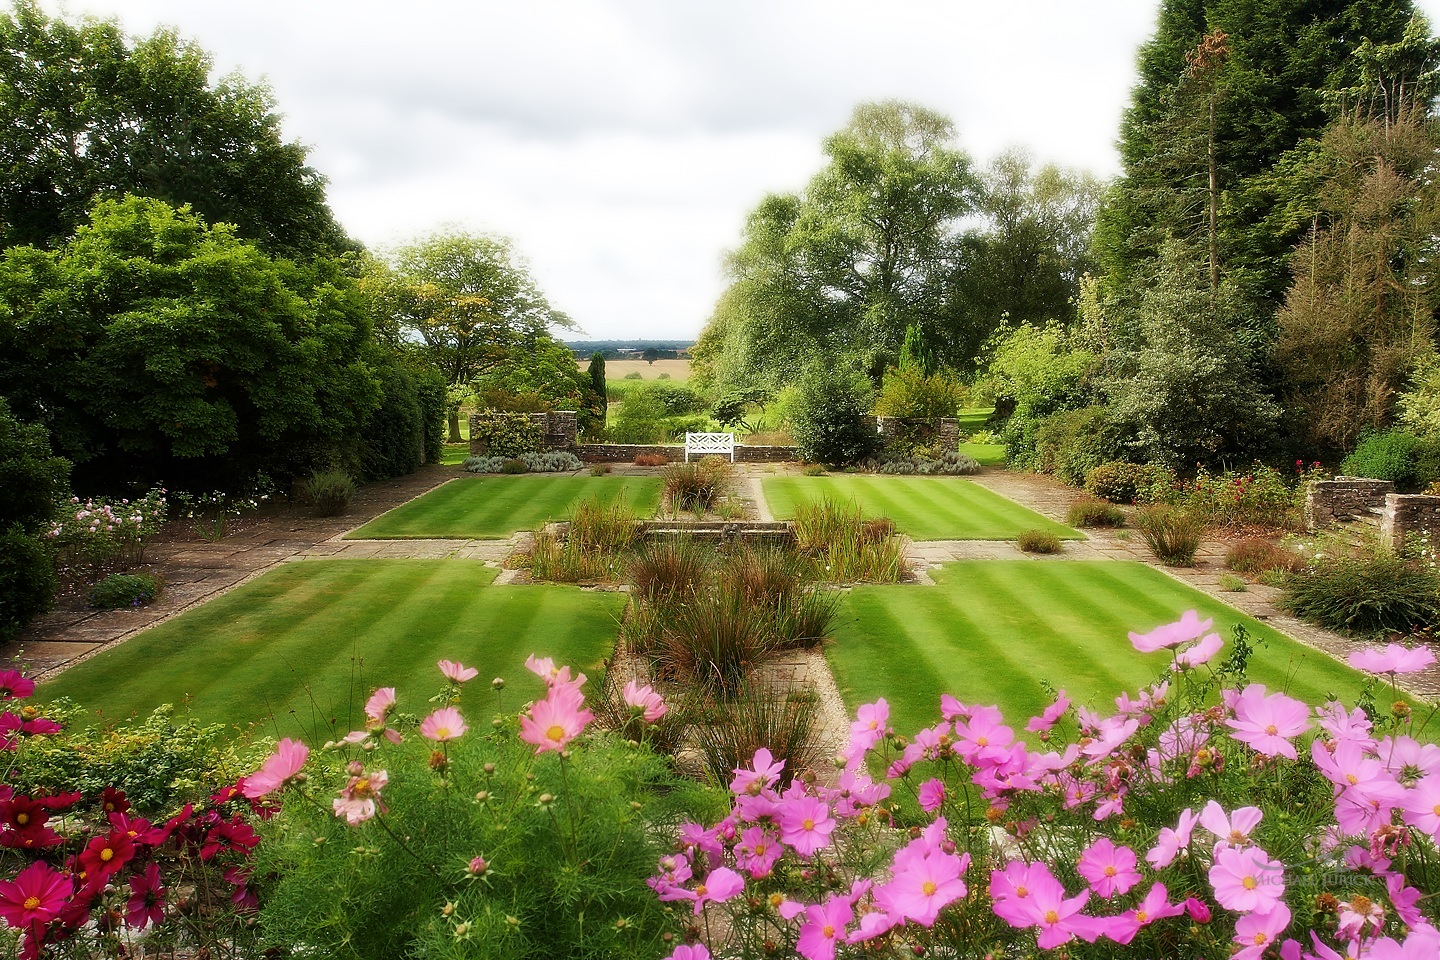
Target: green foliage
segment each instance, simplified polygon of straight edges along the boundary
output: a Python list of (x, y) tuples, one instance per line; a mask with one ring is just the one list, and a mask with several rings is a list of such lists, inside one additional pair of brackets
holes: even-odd
[(44, 535), (65, 566), (93, 574), (110, 567), (125, 569), (142, 564), (147, 542), (163, 528), (169, 508), (165, 494), (160, 489), (152, 489), (142, 498), (128, 499), (89, 498), (83, 502), (74, 496), (57, 508), (59, 514)]
[(141, 814), (154, 819), (172, 815), (184, 803), (201, 801), (258, 765), (252, 749), (240, 744), (227, 724), (202, 724), (165, 704), (146, 716), (94, 725), (81, 722), (81, 709), (66, 701), (53, 701), (45, 706), (45, 715), (65, 724), (60, 734), (27, 740), (25, 749), (12, 755), (14, 764), (7, 782), (19, 793), (49, 792), (61, 786), (80, 791), (88, 797), (99, 796), (106, 787), (119, 788)]
[(515, 458), (524, 453), (537, 451), (543, 442), (543, 437), (540, 429), (527, 414), (483, 411), (473, 417), (471, 423), (471, 442), (479, 444), (481, 450), (492, 456)]
[(1033, 529), (1021, 532), (1017, 537), (1017, 546), (1021, 551), (1029, 553), (1052, 554), (1060, 552), (1062, 544), (1058, 537), (1051, 533)]
[(1084, 485), (1088, 492), (1112, 503), (1128, 504), (1140, 502), (1146, 491), (1162, 478), (1163, 470), (1150, 465), (1137, 464), (1121, 461), (1109, 461), (1093, 467), (1085, 476)]
[(871, 392), (864, 376), (844, 368), (828, 368), (817, 366), (810, 369), (801, 381), (790, 413), (792, 436), (801, 459), (836, 466), (845, 466), (871, 457), (878, 451), (879, 443), (873, 422), (867, 417), (872, 404)]
[(528, 472), (528, 466), (525, 461), (519, 458), (511, 458), (503, 461), (498, 472), (507, 475), (516, 475)]
[(934, 447), (918, 449), (908, 457), (890, 460), (890, 450), (885, 451), (886, 458), (877, 468), (881, 474), (918, 475), (968, 475), (980, 472), (980, 465), (974, 458), (956, 451), (946, 451), (937, 455)]
[(301, 493), (304, 500), (309, 503), (317, 516), (325, 517), (343, 514), (348, 508), (357, 488), (353, 479), (346, 471), (336, 468), (331, 468), (311, 475), (303, 484)]
[(1066, 523), (1071, 526), (1082, 528), (1093, 527), (1119, 528), (1125, 526), (1125, 514), (1112, 502), (1092, 496), (1083, 496), (1074, 502), (1066, 513)]
[(607, 434), (612, 442), (626, 444), (650, 444), (660, 442), (666, 434), (664, 420), (667, 414), (662, 392), (664, 388), (646, 382), (626, 392), (623, 403), (607, 429)]
[(988, 344), (987, 389), (996, 397), (997, 413), (1003, 408), (1009, 411), (1002, 429), (1007, 457), (1013, 466), (1024, 468), (1034, 466), (1036, 459), (1036, 433), (1042, 419), (1055, 411), (1079, 405), (1084, 393), (1084, 380), (1094, 361), (1091, 351), (1077, 345), (1057, 326), (1039, 327), (1023, 324)]
[[(311, 772), (311, 786), (324, 803), (290, 802), (264, 829), (254, 874), (263, 880), (259, 926), (267, 945), (325, 956), (382, 960), (415, 955), (458, 957), (482, 955), (497, 960), (650, 960), (663, 952), (660, 937), (669, 927), (665, 912), (644, 882), (669, 846), (668, 836), (681, 819), (710, 807), (697, 787), (681, 782), (655, 753), (606, 735), (591, 736), (565, 759), (518, 741), (513, 718), (492, 733), (475, 731), (446, 745), (444, 767), (431, 769), (429, 750), (393, 750), (377, 761), (388, 771), (384, 820), (351, 827), (330, 811), (329, 800), (348, 780), (339, 762)], [(466, 867), (477, 855), (485, 861), (481, 872)]]
[(581, 469), (583, 465), (579, 458), (567, 451), (548, 451), (537, 453), (525, 453), (516, 458), (508, 458), (497, 456), (469, 457), (463, 463), (461, 468), (468, 472), (477, 473), (571, 472)]
[(375, 367), (375, 372), (381, 391), (381, 402), (365, 419), (359, 434), (357, 471), (362, 479), (371, 481), (409, 474), (419, 467), (424, 458), (426, 441), (426, 412), (422, 406), (415, 378), (406, 367), (395, 361)]
[(0, 499), (0, 530), (15, 526), (35, 534), (55, 514), (55, 504), (62, 498), (69, 471), (69, 463), (53, 455), (48, 435), (42, 425), (22, 423), (13, 415), (5, 398), (0, 395), (0, 488), (7, 492)]
[(1391, 481), (1402, 491), (1422, 490), (1440, 477), (1440, 440), (1425, 439), (1400, 431), (1372, 434), (1362, 439), (1356, 449), (1340, 465), (1340, 474)]
[(819, 700), (809, 691), (785, 694), (757, 684), (744, 686), (734, 695), (717, 698), (696, 720), (694, 731), (706, 769), (717, 784), (724, 784), (733, 779), (734, 771), (752, 763), (757, 749), (766, 748), (776, 760), (785, 762), (777, 786), (784, 789), (798, 772), (813, 768), (821, 758)]
[(87, 606), (98, 609), (115, 609), (125, 607), (137, 607), (150, 602), (158, 596), (163, 588), (163, 581), (157, 575), (111, 573), (92, 586), (87, 596)]
[(1217, 585), (1222, 592), (1245, 592), (1249, 589), (1245, 579), (1230, 574), (1222, 574), (1217, 581)]
[(1396, 397), (1399, 425), (1405, 430), (1417, 436), (1433, 439), (1440, 439), (1440, 354), (1430, 353), (1421, 356), (1415, 361), (1406, 389)]
[(1285, 577), (1281, 604), (1302, 618), (1330, 630), (1364, 636), (1369, 636), (1391, 631), (1433, 630), (1440, 622), (1440, 574), (1425, 564), (1385, 554), (1352, 558), (1342, 557), (1318, 561), (1307, 570)]
[(1135, 517), (1135, 526), (1139, 528), (1147, 545), (1156, 558), (1167, 566), (1186, 567), (1194, 566), (1195, 558), (1204, 530), (1203, 523), (1187, 511), (1166, 505), (1151, 505), (1140, 510)]
[(1192, 481), (1181, 484), (1173, 499), (1183, 504), (1190, 513), (1206, 523), (1220, 525), (1258, 525), (1298, 530), (1303, 524), (1302, 510), (1305, 491), (1302, 475), (1300, 483), (1291, 483), (1274, 468), (1257, 462), (1248, 471), (1230, 470), (1217, 475), (1201, 468)]
[(1082, 486), (1091, 471), (1115, 457), (1121, 444), (1110, 418), (1108, 409), (1101, 406), (1089, 406), (1076, 409), (1058, 410), (1042, 418), (1035, 426), (1034, 467), (1039, 471), (1052, 473), (1071, 486)]
[(281, 118), (270, 90), (233, 73), (212, 82), (213, 61), (205, 52), (167, 27), (146, 38), (127, 38), (116, 20), (49, 18), (37, 3), (22, 0), (0, 16), (0, 92), (0, 225), (0, 246), (27, 244), (50, 248), (72, 235), (97, 200), (130, 193), (190, 206), (208, 222), (235, 224), (238, 235), (273, 256), (301, 261), (348, 252), (355, 247), (336, 222), (324, 196), (325, 179), (306, 163), (307, 147), (283, 138)]
[(756, 387), (731, 389), (721, 394), (712, 406), (712, 415), (718, 423), (728, 426), (736, 426), (750, 433), (756, 432), (755, 427), (744, 419), (749, 407), (758, 407), (763, 408), (774, 396), (770, 391)]
[(409, 369), (413, 382), (423, 435), (423, 459), (425, 463), (441, 463), (447, 435), (445, 424), (449, 408), (449, 400), (447, 386), (438, 372), (431, 368), (412, 364)]
[(953, 418), (966, 397), (965, 389), (953, 376), (945, 372), (926, 373), (920, 365), (903, 365), (888, 369), (874, 407), (875, 414), (883, 416), (930, 419)]
[(27, 533), (17, 524), (0, 530), (0, 644), (15, 639), (23, 628), (37, 616), (51, 609), (57, 584), (51, 553), (37, 538)]
[(0, 392), (8, 396), (15, 414), (45, 424), (57, 451), (74, 462), (76, 489), (121, 489), (165, 484), (196, 489), (222, 488), (261, 472), (286, 480), (307, 472), (352, 438), (381, 399), (371, 361), (370, 325), (353, 284), (332, 261), (300, 265), (271, 259), (223, 224), (210, 226), (185, 207), (177, 210), (158, 200), (129, 198), (101, 201), (70, 243), (54, 251), (11, 246), (0, 259), (0, 356)]

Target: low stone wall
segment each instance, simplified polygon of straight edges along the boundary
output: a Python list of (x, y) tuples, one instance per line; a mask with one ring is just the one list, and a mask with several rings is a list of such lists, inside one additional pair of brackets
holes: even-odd
[(1307, 491), (1305, 514), (1307, 526), (1314, 529), (1365, 514), (1372, 508), (1384, 508), (1387, 495), (1394, 494), (1394, 482), (1342, 476), (1329, 481), (1313, 481)]
[[(666, 456), (672, 463), (685, 461), (685, 445), (585, 444), (579, 444), (572, 451), (583, 461), (588, 463), (609, 462), (633, 462), (636, 457), (645, 454)], [(736, 444), (735, 449), (735, 463), (796, 461), (800, 459), (793, 446), (769, 446)]]
[(933, 441), (947, 449), (953, 449), (958, 446), (960, 438), (959, 420), (955, 418), (941, 418), (935, 419), (882, 416), (866, 418), (874, 422), (883, 443), (900, 436), (908, 429), (919, 428), (933, 432)]
[(1440, 542), (1440, 497), (1425, 495), (1405, 495), (1392, 493), (1386, 496), (1380, 529), (1382, 542), (1398, 552), (1408, 547), (1419, 548), (1423, 545), (1433, 548)]

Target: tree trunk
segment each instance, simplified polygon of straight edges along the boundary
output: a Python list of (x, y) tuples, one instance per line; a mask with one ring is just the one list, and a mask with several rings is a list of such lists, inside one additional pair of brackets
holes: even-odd
[(448, 443), (459, 443), (463, 442), (460, 430), (460, 413), (459, 406), (453, 406), (448, 409)]

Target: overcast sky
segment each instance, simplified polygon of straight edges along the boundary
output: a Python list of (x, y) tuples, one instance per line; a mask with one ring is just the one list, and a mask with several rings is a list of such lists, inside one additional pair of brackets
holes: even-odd
[[(329, 179), (329, 201), (346, 231), (372, 248), (403, 242), (447, 224), (512, 236), (553, 305), (569, 314), (590, 338), (692, 338), (699, 332), (723, 286), (722, 254), (737, 245), (745, 216), (767, 192), (799, 190), (823, 164), (821, 141), (862, 101), (901, 97), (942, 112), (955, 121), (961, 146), (981, 163), (1012, 146), (1026, 147), (1035, 158), (1110, 176), (1119, 170), (1113, 142), (1134, 76), (1134, 52), (1154, 28), (1155, 0), (407, 0), (68, 0), (66, 11), (118, 18), (132, 35), (171, 25), (212, 53), (219, 73), (235, 69), (271, 84), (289, 137), (310, 146), (310, 163)], [(1416, 3), (1435, 23), (1440, 0)]]

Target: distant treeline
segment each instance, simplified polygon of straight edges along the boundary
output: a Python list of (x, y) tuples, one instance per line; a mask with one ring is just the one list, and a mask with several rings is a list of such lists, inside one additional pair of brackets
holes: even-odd
[(566, 341), (565, 346), (572, 350), (579, 359), (588, 359), (597, 351), (602, 353), (606, 359), (674, 359), (685, 356), (694, 344), (693, 340), (610, 340)]

